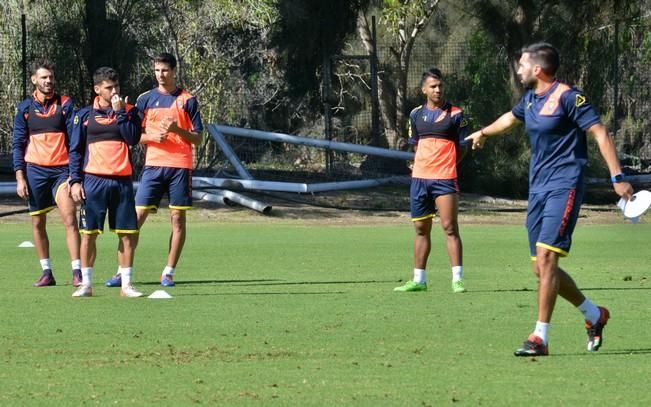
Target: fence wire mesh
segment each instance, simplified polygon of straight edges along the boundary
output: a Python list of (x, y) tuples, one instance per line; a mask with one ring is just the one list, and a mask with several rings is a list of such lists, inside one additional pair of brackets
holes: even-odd
[[(609, 75), (593, 76), (586, 70), (569, 72), (568, 80), (584, 88), (613, 132), (624, 163), (634, 171), (649, 172), (651, 160), (651, 90), (648, 85), (651, 80), (648, 25), (648, 17), (626, 27), (619, 35), (619, 41), (627, 45), (620, 48), (615, 60), (603, 60), (603, 49), (611, 49), (615, 40), (612, 31), (605, 31), (591, 54), (566, 57), (565, 64), (585, 66), (594, 65)], [(481, 47), (465, 41), (441, 43), (435, 38), (424, 38), (416, 42), (410, 62), (407, 85), (408, 98), (407, 111), (423, 102), (419, 87), (421, 71), (433, 67), (439, 67), (446, 77), (447, 97), (465, 109), (477, 127), (495, 118), (487, 113), (486, 105), (504, 111), (511, 108), (510, 96), (500, 97), (494, 89), (498, 86), (502, 88), (502, 94), (508, 94), (508, 65), (506, 55), (499, 47), (479, 53)], [(246, 139), (229, 140), (240, 157), (255, 174), (265, 174), (269, 179), (330, 180), (346, 180), (406, 173), (406, 163), (373, 159), (360, 154), (325, 152), (319, 149)], [(368, 60), (343, 57), (335, 61), (332, 78), (331, 111), (333, 119), (332, 140), (358, 144), (373, 144), (370, 64)], [(0, 78), (3, 88), (0, 98), (0, 107), (5, 114), (0, 115), (0, 154), (6, 162), (11, 150), (11, 131), (14, 111), (23, 94), (23, 82), (20, 15), (3, 5), (4, 20), (0, 32)], [(57, 73), (60, 90), (75, 98), (79, 105), (90, 102), (91, 88), (82, 78), (88, 78), (78, 50), (73, 47), (48, 48), (46, 43), (29, 36), (30, 28), (37, 22), (27, 20), (27, 53), (28, 61), (38, 56), (74, 59), (81, 61), (74, 67)], [(236, 113), (232, 111), (234, 104), (228, 106), (230, 117), (241, 119), (226, 124), (264, 128), (265, 121), (274, 122), (266, 127), (278, 132), (292, 133), (292, 120), (278, 120), (269, 113), (251, 112), (249, 103), (243, 100)], [(196, 152), (197, 170), (216, 173), (233, 173), (233, 169), (213, 141), (208, 138)], [(152, 83), (151, 72), (146, 68), (148, 57), (133, 55), (138, 59), (122, 81), (129, 94), (137, 95)], [(379, 43), (378, 48), (380, 78), (387, 83), (395, 83), (396, 74), (389, 43)], [(217, 117), (225, 109), (220, 99), (199, 100), (208, 117)], [(318, 138), (324, 138), (324, 121), (315, 120), (302, 135)], [(275, 114), (291, 116), (292, 106), (284, 106)], [(133, 152), (138, 165), (142, 164), (142, 148)], [(495, 74), (493, 82), (479, 77), (482, 73)], [(237, 97), (237, 92), (233, 91), (231, 97)], [(82, 10), (72, 10), (71, 15)]]

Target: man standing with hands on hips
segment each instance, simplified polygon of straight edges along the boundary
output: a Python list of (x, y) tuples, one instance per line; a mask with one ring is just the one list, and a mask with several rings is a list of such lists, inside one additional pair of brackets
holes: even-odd
[(529, 194), (526, 226), (528, 230), (530, 251), (534, 272), (538, 278), (538, 318), (534, 330), (522, 346), (514, 352), (515, 356), (548, 356), (548, 331), (557, 296), (561, 296), (579, 309), (584, 318), (588, 337), (587, 351), (597, 351), (603, 343), (603, 330), (610, 317), (609, 309), (594, 304), (582, 294), (570, 275), (558, 266), (559, 258), (569, 255), (573, 231), (577, 221), (584, 191), (584, 169), (587, 163), (587, 143), (586, 132), (595, 139), (610, 172), (615, 192), (628, 201), (633, 193), (631, 185), (624, 178), (613, 141), (597, 114), (581, 91), (556, 80), (555, 75), (560, 63), (559, 52), (549, 43), (536, 43), (523, 49), (518, 71), (521, 81), (528, 89), (515, 107), (481, 130), (473, 133), (466, 139), (471, 141), (473, 149), (481, 148), (487, 137), (496, 136), (523, 122), (530, 140), (532, 152), (529, 173)]

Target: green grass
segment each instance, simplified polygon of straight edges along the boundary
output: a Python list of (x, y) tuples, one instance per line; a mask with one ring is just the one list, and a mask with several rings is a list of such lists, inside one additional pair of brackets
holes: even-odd
[[(603, 350), (591, 355), (585, 351), (586, 336), (581, 315), (567, 303), (559, 300), (550, 333), (550, 358), (514, 358), (511, 353), (534, 327), (536, 282), (530, 270), (525, 229), (520, 226), (462, 226), (467, 294), (451, 294), (449, 269), (440, 231), (435, 230), (429, 272), (430, 291), (423, 293), (392, 293), (392, 288), (411, 275), (411, 226), (302, 226), (301, 225), (191, 223), (186, 248), (178, 269), (178, 286), (167, 290), (175, 297), (171, 300), (125, 299), (100, 283), (116, 271), (114, 234), (100, 236), (94, 298), (72, 299), (61, 226), (53, 226), (50, 231), (56, 276), (60, 286), (38, 289), (30, 287), (39, 274), (34, 250), (15, 247), (23, 240), (32, 240), (28, 224), (1, 224), (2, 292), (0, 299), (0, 405), (261, 405), (323, 406), (342, 405), (394, 406), (447, 405), (650, 405), (648, 379), (651, 375), (651, 346), (649, 342), (650, 274), (649, 225), (579, 226), (571, 256), (561, 262), (593, 301), (608, 306), (612, 313)], [(168, 226), (163, 222), (147, 223), (136, 255), (135, 286), (148, 293), (155, 291), (167, 247)]]

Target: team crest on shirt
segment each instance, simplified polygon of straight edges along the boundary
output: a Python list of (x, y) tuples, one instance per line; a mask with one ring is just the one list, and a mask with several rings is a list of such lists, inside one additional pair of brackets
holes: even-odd
[(527, 107), (525, 108), (530, 109), (532, 106), (532, 102), (528, 102)]
[(558, 102), (557, 98), (552, 95), (549, 98), (545, 103), (539, 114), (542, 115), (549, 115), (553, 114), (556, 110), (558, 106)]
[(155, 107), (159, 107), (160, 102), (158, 101), (156, 101), (155, 106)]
[(461, 122), (459, 127), (462, 128), (467, 126), (468, 125), (468, 121), (464, 118)]
[(575, 102), (575, 106), (578, 107), (579, 107), (586, 103), (586, 97), (580, 94), (576, 94)]
[(79, 116), (77, 115), (75, 115), (74, 119), (73, 123), (74, 121), (74, 125), (78, 125), (79, 121)]

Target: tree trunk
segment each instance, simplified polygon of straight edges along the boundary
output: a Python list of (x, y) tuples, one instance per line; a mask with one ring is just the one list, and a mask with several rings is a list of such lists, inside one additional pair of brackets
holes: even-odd
[[(392, 147), (393, 145), (391, 141), (395, 135), (395, 115), (392, 114), (395, 103), (392, 92), (388, 88), (387, 83), (383, 80), (382, 75), (378, 71), (378, 96), (382, 131), (379, 132), (384, 136), (380, 138), (380, 147)], [(357, 27), (360, 38), (364, 47), (369, 55), (377, 54), (377, 50), (375, 50), (370, 27), (364, 14), (361, 10), (358, 16), (358, 22)]]
[(88, 41), (85, 62), (88, 72), (92, 75), (95, 69), (101, 66), (111, 66), (111, 46), (107, 28), (106, 0), (86, 0), (85, 5), (86, 16), (85, 23), (85, 27), (88, 34)]
[[(380, 76), (378, 82), (381, 114), (386, 136), (386, 140), (390, 148), (404, 150), (408, 147), (407, 136), (408, 108), (407, 104), (408, 90), (408, 76), (411, 54), (415, 40), (422, 31), (429, 20), (440, 0), (430, 0), (426, 8), (418, 17), (409, 33), (406, 19), (399, 21), (397, 26), (398, 42), (398, 48), (390, 48), (398, 68), (398, 80), (394, 96)], [(373, 46), (368, 22), (363, 12), (360, 12), (358, 18), (358, 31), (364, 46), (369, 53), (373, 51)]]

